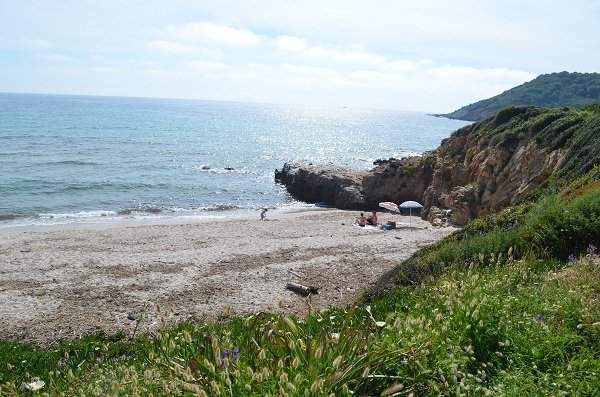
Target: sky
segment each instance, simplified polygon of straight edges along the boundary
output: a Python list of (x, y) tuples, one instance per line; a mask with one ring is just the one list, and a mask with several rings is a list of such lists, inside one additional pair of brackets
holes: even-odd
[(186, 0), (157, 1), (153, 0), (0, 0), (0, 92), (44, 93), (175, 98), (388, 109), (444, 113), (495, 95), (549, 72), (599, 72), (600, 1), (594, 0), (411, 0), (222, 0), (218, 1)]

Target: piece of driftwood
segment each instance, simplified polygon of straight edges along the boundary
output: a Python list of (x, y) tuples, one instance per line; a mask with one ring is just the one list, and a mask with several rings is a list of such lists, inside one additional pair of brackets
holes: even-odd
[(318, 289), (315, 287), (311, 286), (307, 286), (300, 284), (292, 282), (288, 282), (286, 286), (286, 289), (290, 290), (298, 294), (303, 296), (307, 296), (311, 294), (318, 294)]
[(288, 270), (290, 273), (297, 277), (301, 279), (303, 278), (301, 274), (300, 276), (300, 274), (295, 272), (292, 270)]

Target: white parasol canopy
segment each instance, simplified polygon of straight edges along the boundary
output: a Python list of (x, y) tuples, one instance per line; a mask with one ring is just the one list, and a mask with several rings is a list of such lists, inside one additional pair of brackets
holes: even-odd
[(415, 201), (406, 201), (400, 204), (400, 208), (405, 209), (409, 209), (409, 228), (411, 225), (412, 208), (413, 209), (420, 209), (424, 207), (419, 203)]
[(381, 207), (389, 210), (392, 211), (400, 212), (398, 205), (392, 202), (380, 202), (379, 205)]

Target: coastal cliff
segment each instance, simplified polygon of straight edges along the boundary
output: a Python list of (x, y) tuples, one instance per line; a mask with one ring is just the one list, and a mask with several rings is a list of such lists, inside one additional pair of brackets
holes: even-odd
[(360, 172), (331, 165), (319, 165), (306, 162), (286, 163), (281, 171), (276, 170), (276, 180), (285, 185), (290, 193), (300, 199), (310, 202), (322, 202), (341, 209), (376, 209), (379, 202), (415, 200), (423, 204), (422, 218), (427, 219), (431, 208), (451, 209), (453, 224), (465, 224), (477, 217), (496, 212), (517, 202), (553, 175), (573, 178), (586, 172), (600, 161), (600, 105), (594, 105), (581, 109), (551, 109), (535, 107), (510, 107), (483, 121), (459, 129), (441, 143), (438, 149), (420, 156), (379, 161), (371, 171)]

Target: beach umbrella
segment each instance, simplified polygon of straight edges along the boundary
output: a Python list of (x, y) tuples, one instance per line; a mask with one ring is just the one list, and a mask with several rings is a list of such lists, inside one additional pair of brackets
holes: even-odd
[(400, 204), (400, 209), (409, 209), (409, 228), (411, 225), (411, 223), (412, 209), (420, 209), (424, 207), (419, 203), (415, 201), (406, 201)]
[(381, 207), (389, 210), (392, 211), (400, 212), (398, 205), (392, 202), (380, 202), (379, 205)]

